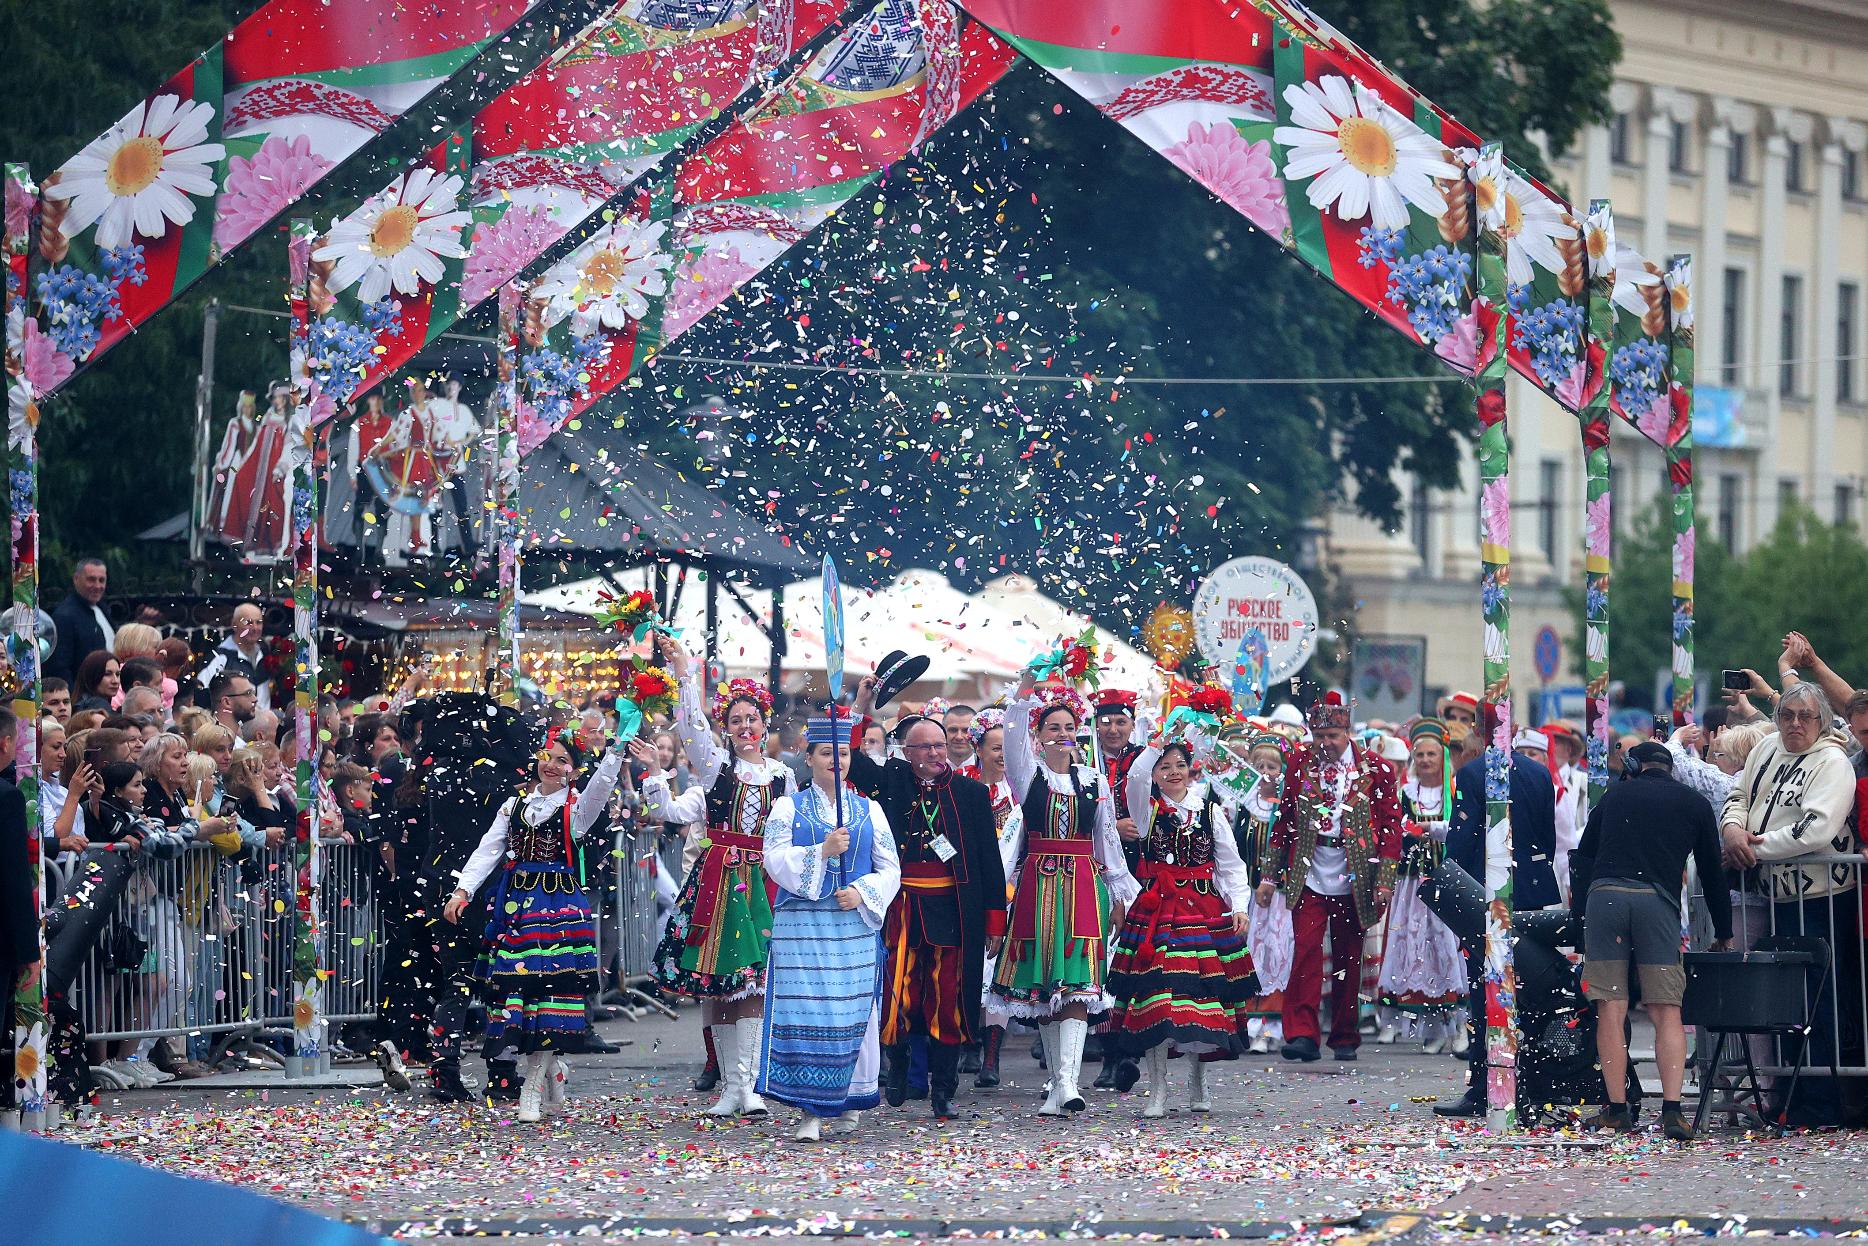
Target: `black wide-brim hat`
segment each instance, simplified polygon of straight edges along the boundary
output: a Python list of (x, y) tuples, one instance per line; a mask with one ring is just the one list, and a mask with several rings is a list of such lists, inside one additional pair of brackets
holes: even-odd
[(898, 650), (890, 652), (878, 665), (876, 671), (877, 685), (873, 704), (875, 708), (881, 708), (923, 676), (931, 664), (931, 659), (925, 655), (910, 655), (903, 651)]

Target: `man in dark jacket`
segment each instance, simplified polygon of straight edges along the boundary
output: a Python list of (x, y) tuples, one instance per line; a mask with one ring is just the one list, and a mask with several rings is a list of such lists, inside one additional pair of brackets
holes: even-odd
[(57, 631), (56, 645), (44, 664), (43, 674), (60, 678), (75, 686), (77, 668), (90, 653), (110, 648), (112, 636), (103, 618), (101, 604), (107, 589), (107, 569), (101, 559), (84, 557), (74, 568), (72, 591), (51, 612)]
[(951, 1119), (961, 1049), (981, 1034), (979, 1016), (985, 955), (1005, 934), (1005, 882), (988, 788), (950, 769), (944, 727), (931, 717), (911, 717), (896, 729), (906, 760), (894, 757), (880, 766), (861, 752), (860, 741), (874, 700), (876, 680), (868, 676), (860, 685), (849, 779), (856, 790), (878, 802), (889, 820), (901, 866), (902, 890), (888, 913), (883, 933), (887, 957), (880, 1037), (890, 1059), (884, 1086), (890, 1105), (899, 1106), (906, 1098), (911, 1036), (926, 1035), (928, 1041), (930, 1106), (937, 1119)]
[[(1560, 903), (1561, 895), (1554, 870), (1556, 792), (1547, 769), (1511, 752), (1509, 777), (1511, 808), (1510, 819), (1514, 864), (1512, 900), (1514, 912), (1541, 909)], [(1485, 878), (1487, 820), (1484, 759), (1483, 755), (1457, 771), (1455, 800), (1446, 844), (1448, 857), (1482, 884)], [(1471, 1028), (1467, 1093), (1454, 1103), (1435, 1107), (1435, 1113), (1445, 1116), (1476, 1117), (1485, 1114), (1484, 944), (1482, 935), (1467, 947), (1469, 982), (1468, 1023)]]
[(1626, 1105), (1628, 978), (1631, 958), (1640, 983), (1642, 1001), (1656, 1030), (1656, 1057), (1663, 1088), (1662, 1127), (1669, 1140), (1693, 1140), (1681, 1103), (1686, 1045), (1680, 1010), (1685, 984), (1680, 942), (1682, 881), (1689, 856), (1697, 863), (1700, 877), (1716, 883), (1704, 889), (1716, 941), (1711, 950), (1727, 950), (1732, 940), (1730, 893), (1723, 884), (1722, 845), (1714, 813), (1706, 798), (1673, 779), (1673, 757), (1665, 745), (1649, 740), (1628, 751), (1629, 781), (1613, 784), (1590, 814), (1576, 854), (1588, 863), (1590, 882), (1586, 899), (1584, 989), (1597, 1008), (1596, 1043), (1610, 1102), (1590, 1123), (1596, 1127), (1624, 1132), (1633, 1128)]

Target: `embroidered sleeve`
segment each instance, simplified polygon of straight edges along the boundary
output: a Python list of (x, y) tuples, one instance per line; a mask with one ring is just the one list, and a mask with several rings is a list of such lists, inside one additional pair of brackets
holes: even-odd
[(882, 929), (887, 912), (900, 890), (900, 864), (891, 828), (881, 806), (872, 800), (869, 804), (872, 823), (871, 872), (852, 881), (850, 885), (861, 898), (860, 908), (866, 925), (877, 932)]

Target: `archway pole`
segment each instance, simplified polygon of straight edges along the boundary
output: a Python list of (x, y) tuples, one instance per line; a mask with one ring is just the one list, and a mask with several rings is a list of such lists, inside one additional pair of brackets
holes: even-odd
[(1585, 755), (1588, 772), (1587, 799), (1583, 817), (1600, 802), (1608, 786), (1610, 643), (1609, 597), (1611, 586), (1613, 526), (1610, 387), (1607, 378), (1608, 355), (1614, 341), (1615, 315), (1612, 299), (1615, 280), (1614, 223), (1609, 200), (1593, 200), (1581, 234), (1587, 272), (1587, 320), (1583, 353), (1587, 399), (1581, 418), (1586, 482), (1586, 504), (1584, 522), (1585, 575), (1584, 596)]

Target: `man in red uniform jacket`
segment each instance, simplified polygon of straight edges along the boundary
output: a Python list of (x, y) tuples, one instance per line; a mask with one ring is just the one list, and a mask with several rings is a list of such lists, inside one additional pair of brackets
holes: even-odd
[(1315, 1061), (1320, 1058), (1319, 1004), (1322, 991), (1323, 940), (1327, 928), (1332, 951), (1331, 1030), (1328, 1041), (1336, 1060), (1355, 1060), (1357, 1055), (1361, 960), (1364, 932), (1376, 923), (1389, 901), (1402, 853), (1402, 820), (1396, 772), (1387, 762), (1351, 742), (1349, 708), (1333, 691), (1306, 713), (1313, 743), (1293, 748), (1287, 758), (1282, 801), (1268, 850), (1269, 868), (1258, 890), (1259, 903), (1268, 903), (1275, 891), (1282, 891), (1292, 913), (1295, 949), (1283, 1014), (1285, 1060)]

